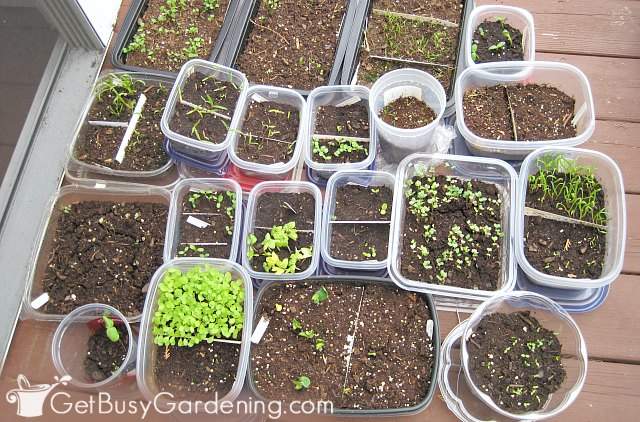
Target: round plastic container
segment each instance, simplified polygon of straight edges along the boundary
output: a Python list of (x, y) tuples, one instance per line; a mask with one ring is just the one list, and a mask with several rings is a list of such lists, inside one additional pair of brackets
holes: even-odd
[[(427, 150), (430, 144), (432, 134), (442, 118), (446, 107), (446, 96), (442, 85), (432, 76), (425, 72), (415, 69), (398, 69), (385, 74), (377, 80), (371, 89), (369, 100), (369, 106), (373, 116), (373, 120), (380, 136), (394, 147), (405, 151), (418, 152)], [(436, 114), (435, 120), (425, 126), (413, 129), (401, 129), (388, 124), (379, 117), (379, 113), (385, 106), (399, 98), (408, 96), (412, 96), (426, 103)]]
[[(137, 343), (130, 326), (123, 314), (110, 305), (100, 304), (87, 304), (76, 309), (67, 315), (60, 323), (54, 334), (51, 351), (54, 366), (61, 377), (70, 377), (69, 382), (79, 388), (96, 390), (114, 386), (126, 382), (133, 382), (133, 378), (125, 379), (129, 371), (135, 367)], [(84, 363), (88, 350), (88, 339), (99, 330), (104, 328), (103, 316), (111, 318), (116, 326), (125, 327), (128, 338), (128, 343), (126, 356), (120, 367), (107, 378), (99, 382), (95, 382), (88, 377), (85, 370)]]
[[(476, 155), (500, 158), (511, 160), (521, 159), (538, 148), (549, 146), (559, 146), (568, 147), (580, 145), (589, 139), (595, 128), (595, 115), (592, 95), (590, 85), (584, 73), (574, 66), (565, 63), (536, 61), (538, 62), (507, 62), (478, 64), (464, 70), (457, 81), (455, 89), (456, 124), (470, 151)], [(555, 140), (508, 141), (483, 138), (476, 135), (466, 126), (463, 105), (464, 93), (471, 89), (502, 84), (518, 84), (516, 83), (537, 84), (546, 84), (557, 88), (575, 99), (575, 116), (574, 120), (577, 130), (577, 136), (570, 138)]]
[(535, 33), (533, 16), (525, 9), (516, 7), (499, 5), (483, 5), (475, 8), (470, 14), (465, 35), (464, 47), (466, 67), (468, 67), (476, 64), (472, 58), (471, 49), (474, 34), (477, 28), (485, 21), (496, 21), (498, 17), (505, 18), (505, 23), (521, 31), (523, 39), (522, 41), (524, 57), (524, 61), (535, 61)]
[[(521, 168), (518, 189), (519, 195), (515, 233), (516, 237), (515, 250), (518, 262), (529, 279), (534, 283), (549, 287), (565, 289), (574, 289), (597, 288), (610, 284), (617, 279), (622, 269), (624, 259), (627, 221), (625, 199), (625, 193), (621, 171), (613, 160), (600, 152), (584, 149), (558, 147), (540, 149), (530, 155), (524, 160)], [(603, 271), (601, 277), (597, 279), (575, 279), (550, 275), (544, 273), (532, 267), (524, 254), (524, 232), (525, 228), (524, 219), (524, 210), (529, 177), (539, 171), (538, 159), (544, 156), (558, 154), (575, 161), (580, 165), (592, 167), (595, 176), (602, 186), (605, 196), (605, 204), (608, 215), (605, 257)]]
[[(318, 187), (311, 183), (307, 182), (298, 182), (268, 181), (257, 184), (252, 190), (249, 195), (241, 243), (242, 247), (242, 263), (251, 278), (259, 280), (277, 280), (284, 281), (305, 279), (315, 273), (319, 263), (320, 257), (321, 234), (320, 232), (322, 212), (322, 195)], [(254, 231), (255, 222), (258, 200), (261, 195), (268, 192), (289, 193), (307, 193), (312, 195), (315, 199), (314, 232), (312, 256), (310, 265), (306, 270), (291, 274), (284, 274), (280, 275), (262, 271), (254, 271), (247, 255), (248, 248), (247, 241), (248, 235)]]
[[(465, 327), (461, 344), (461, 359), (466, 380), (473, 393), (493, 410), (505, 416), (518, 420), (536, 421), (557, 416), (573, 403), (582, 389), (586, 378), (588, 361), (585, 341), (579, 328), (569, 314), (561, 307), (551, 300), (539, 294), (527, 292), (514, 292), (506, 294), (502, 294), (488, 300), (479, 306), (470, 317)], [(532, 316), (538, 320), (542, 326), (554, 332), (562, 345), (562, 362), (566, 372), (566, 377), (560, 389), (552, 394), (542, 410), (531, 412), (514, 414), (501, 408), (486, 394), (476, 384), (469, 368), (469, 355), (467, 347), (467, 341), (484, 316), (495, 313), (509, 313), (525, 310), (530, 311)]]
[[(152, 324), (153, 314), (157, 311), (159, 292), (159, 286), (162, 281), (167, 270), (175, 268), (184, 272), (194, 267), (203, 267), (207, 266), (223, 272), (230, 272), (234, 280), (238, 279), (242, 280), (244, 287), (244, 318), (240, 354), (235, 380), (231, 389), (224, 397), (218, 397), (218, 402), (231, 402), (236, 399), (241, 392), (244, 381), (249, 359), (249, 348), (252, 332), (253, 310), (253, 288), (250, 279), (244, 269), (236, 263), (228, 260), (192, 258), (182, 258), (169, 261), (159, 268), (153, 276), (145, 303), (140, 329), (140, 343), (137, 353), (136, 375), (138, 387), (146, 400), (154, 402), (158, 409), (168, 410), (175, 407), (179, 402), (177, 398), (172, 399), (169, 395), (164, 394), (157, 382), (154, 370), (154, 362), (157, 357), (157, 347), (153, 341)], [(203, 413), (203, 402), (199, 396), (200, 401), (191, 401), (191, 405), (195, 412)], [(215, 399), (215, 392), (211, 392), (211, 400)]]

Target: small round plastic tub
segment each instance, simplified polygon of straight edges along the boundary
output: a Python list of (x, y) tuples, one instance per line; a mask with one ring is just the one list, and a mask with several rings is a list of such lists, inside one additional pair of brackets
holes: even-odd
[[(580, 329), (570, 315), (560, 306), (551, 300), (539, 294), (528, 292), (514, 292), (506, 294), (502, 294), (488, 300), (479, 306), (468, 319), (463, 333), (461, 345), (461, 361), (467, 382), (474, 395), (479, 398), (494, 411), (513, 419), (518, 420), (536, 421), (556, 416), (569, 407), (575, 400), (582, 389), (586, 379), (588, 362), (586, 345)], [(566, 377), (559, 390), (552, 394), (542, 410), (531, 412), (515, 414), (503, 409), (477, 386), (469, 367), (470, 360), (467, 343), (476, 327), (485, 316), (495, 313), (509, 313), (529, 310), (532, 317), (536, 318), (543, 327), (554, 332), (562, 345), (562, 362), (566, 372)]]
[[(536, 61), (538, 62), (506, 62), (486, 63), (475, 65), (464, 70), (457, 81), (455, 91), (456, 123), (458, 130), (465, 140), (468, 148), (475, 155), (514, 160), (522, 159), (527, 155), (539, 148), (549, 146), (559, 146), (568, 147), (580, 145), (590, 138), (595, 128), (595, 116), (593, 100), (590, 85), (584, 73), (574, 66), (565, 63)], [(505, 84), (511, 85), (520, 83), (527, 84), (544, 84), (555, 87), (575, 99), (575, 116), (573, 120), (577, 129), (577, 135), (570, 138), (554, 140), (540, 140), (520, 141), (487, 139), (476, 135), (466, 126), (463, 104), (464, 94), (471, 89), (486, 87)]]
[[(249, 274), (251, 278), (259, 280), (277, 280), (282, 281), (297, 280), (301, 280), (313, 275), (318, 267), (320, 257), (322, 205), (322, 195), (318, 187), (309, 182), (300, 182), (268, 181), (257, 184), (251, 191), (249, 195), (241, 242), (242, 248), (242, 262), (243, 266)], [(315, 209), (313, 233), (313, 241), (311, 262), (307, 269), (303, 271), (295, 273), (278, 275), (278, 274), (261, 271), (255, 271), (247, 255), (248, 249), (247, 241), (248, 235), (254, 231), (258, 201), (261, 195), (268, 192), (271, 193), (304, 193), (311, 194), (315, 200)]]
[[(615, 162), (605, 154), (587, 149), (551, 147), (540, 149), (531, 154), (524, 160), (521, 168), (518, 189), (519, 193), (516, 224), (515, 229), (515, 250), (518, 262), (528, 278), (534, 283), (548, 287), (566, 289), (578, 289), (599, 288), (613, 283), (618, 277), (622, 269), (624, 259), (627, 221), (625, 199), (625, 193), (621, 171)], [(532, 267), (525, 256), (524, 247), (525, 216), (524, 212), (529, 176), (536, 174), (539, 170), (538, 161), (541, 157), (559, 154), (574, 161), (579, 165), (591, 167), (596, 178), (603, 188), (608, 216), (604, 264), (601, 276), (597, 279), (580, 279), (555, 276), (546, 274)]]
[[(373, 116), (373, 121), (381, 137), (395, 148), (411, 153), (427, 150), (431, 142), (432, 135), (443, 116), (446, 105), (446, 96), (442, 85), (432, 76), (425, 72), (415, 69), (398, 69), (385, 74), (376, 81), (370, 90), (369, 106)], [(378, 115), (385, 106), (399, 98), (409, 96), (414, 97), (426, 103), (436, 114), (435, 120), (425, 126), (412, 129), (404, 129), (392, 126), (381, 119)]]
[[(261, 85), (256, 85), (249, 88), (238, 109), (238, 122), (237, 129), (232, 132), (229, 150), (229, 157), (238, 170), (246, 175), (268, 180), (284, 180), (300, 161), (304, 143), (305, 131), (307, 119), (307, 104), (304, 98), (295, 90)], [(246, 161), (239, 157), (236, 152), (237, 146), (248, 109), (252, 101), (268, 101), (295, 107), (299, 112), (299, 121), (298, 132), (293, 153), (289, 161), (272, 164), (263, 164)]]
[(464, 41), (465, 62), (467, 67), (475, 65), (471, 52), (471, 48), (475, 31), (484, 21), (495, 21), (499, 18), (505, 18), (505, 23), (521, 31), (523, 39), (522, 40), (524, 61), (535, 61), (535, 36), (534, 19), (530, 12), (525, 9), (517, 7), (500, 5), (484, 5), (474, 8), (468, 19)]
[[(393, 192), (395, 182), (395, 178), (392, 174), (385, 172), (361, 170), (362, 171), (340, 171), (333, 174), (328, 181), (325, 193), (325, 199), (322, 220), (322, 233), (321, 252), (323, 261), (332, 267), (346, 269), (364, 271), (373, 271), (386, 269), (388, 259), (378, 260), (348, 261), (335, 258), (331, 256), (331, 242), (333, 221), (332, 216), (334, 215), (336, 207), (337, 191), (340, 187), (351, 184), (359, 185), (367, 187), (382, 186), (390, 188)], [(389, 214), (389, 227), (391, 224), (391, 219)]]

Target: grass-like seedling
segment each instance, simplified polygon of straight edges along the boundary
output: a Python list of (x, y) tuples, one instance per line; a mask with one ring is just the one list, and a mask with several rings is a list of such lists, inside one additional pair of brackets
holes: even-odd
[(136, 94), (138, 87), (145, 85), (144, 81), (135, 79), (128, 74), (112, 74), (107, 78), (98, 86), (96, 96), (101, 103), (105, 98), (109, 98), (111, 102), (109, 106), (109, 110), (114, 116), (118, 117), (127, 110), (132, 111), (135, 107), (137, 99)]
[[(289, 242), (298, 240), (298, 233), (294, 222), (289, 222), (282, 226), (273, 226), (269, 232), (265, 234), (264, 239), (259, 243), (256, 235), (252, 233), (248, 235), (247, 241), (248, 245), (247, 257), (251, 260), (258, 255), (264, 256), (265, 260), (263, 267), (266, 272), (272, 272), (279, 275), (295, 273), (298, 269), (298, 264), (302, 261), (312, 257), (312, 246), (307, 247), (297, 248), (292, 252), (289, 248)], [(288, 256), (281, 258), (279, 254), (286, 254), (288, 251)]]
[(114, 321), (108, 316), (103, 316), (103, 321), (105, 329), (106, 334), (109, 340), (114, 343), (119, 341), (120, 339), (120, 334), (115, 325)]

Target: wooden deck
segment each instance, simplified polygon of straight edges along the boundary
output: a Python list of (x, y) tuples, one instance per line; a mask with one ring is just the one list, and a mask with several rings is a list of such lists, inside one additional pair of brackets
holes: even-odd
[[(605, 304), (595, 312), (574, 316), (586, 339), (590, 359), (586, 386), (576, 402), (556, 420), (581, 422), (606, 420), (617, 421), (638, 420), (640, 412), (640, 271), (640, 142), (639, 138), (640, 128), (640, 0), (520, 0), (494, 1), (478, 0), (479, 4), (500, 3), (528, 8), (535, 16), (538, 59), (567, 62), (580, 67), (590, 80), (595, 100), (597, 123), (595, 135), (584, 147), (600, 151), (612, 157), (622, 169), (625, 183), (628, 223), (627, 246), (622, 274), (614, 284)], [(23, 322), (18, 327), (0, 384), (0, 392), (13, 388), (18, 373), (25, 373), (33, 383), (50, 382), (55, 372), (50, 363), (49, 348), (55, 324)], [(456, 421), (438, 394), (428, 409), (421, 414), (403, 419), (407, 421)], [(441, 333), (443, 338), (458, 321), (454, 313), (441, 313), (442, 326)], [(0, 399), (0, 410), (5, 420), (16, 411)], [(80, 416), (51, 416), (48, 420), (85, 420)], [(138, 420), (130, 417), (91, 417), (97, 420)], [(130, 0), (124, 0), (119, 19), (120, 23)], [(155, 414), (145, 420), (170, 420)], [(299, 418), (285, 417), (281, 420), (298, 420)], [(84, 394), (74, 393), (80, 399)]]

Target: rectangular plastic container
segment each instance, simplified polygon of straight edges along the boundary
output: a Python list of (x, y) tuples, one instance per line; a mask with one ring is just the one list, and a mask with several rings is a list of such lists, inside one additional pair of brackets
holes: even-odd
[[(298, 182), (268, 181), (257, 184), (251, 191), (248, 199), (241, 242), (242, 252), (242, 265), (251, 277), (251, 278), (261, 280), (276, 280), (280, 281), (301, 280), (313, 275), (318, 267), (320, 257), (322, 205), (322, 195), (318, 187), (311, 183), (307, 182)], [(258, 200), (261, 195), (268, 192), (289, 193), (306, 193), (311, 194), (315, 198), (314, 233), (313, 246), (311, 262), (308, 268), (304, 271), (292, 274), (285, 274), (279, 275), (267, 272), (253, 270), (247, 255), (248, 248), (247, 241), (248, 235), (254, 231), (255, 222)]]
[[(407, 290), (430, 293), (434, 295), (470, 300), (483, 300), (514, 289), (516, 280), (516, 261), (513, 248), (517, 186), (517, 176), (513, 168), (501, 160), (473, 157), (437, 154), (413, 154), (403, 160), (397, 170), (392, 217), (391, 234), (388, 258), (388, 269), (390, 277), (398, 286)], [(434, 175), (447, 175), (466, 180), (475, 180), (495, 184), (502, 196), (502, 228), (505, 235), (502, 240), (502, 269), (498, 283), (498, 289), (494, 291), (477, 290), (429, 283), (408, 279), (401, 274), (400, 265), (402, 250), (405, 204), (405, 181), (413, 177), (417, 166), (434, 171)]]
[[(217, 398), (219, 402), (234, 401), (242, 391), (249, 358), (250, 337), (252, 333), (253, 311), (253, 288), (249, 277), (242, 267), (234, 262), (226, 260), (193, 258), (182, 258), (167, 262), (157, 270), (153, 277), (145, 303), (140, 329), (136, 371), (138, 387), (146, 400), (156, 403), (159, 409), (170, 409), (179, 402), (169, 399), (166, 394), (162, 395), (156, 381), (153, 364), (156, 357), (156, 347), (153, 341), (153, 335), (151, 327), (153, 316), (157, 309), (159, 292), (158, 286), (162, 282), (164, 274), (170, 269), (178, 269), (184, 272), (194, 267), (208, 266), (223, 272), (230, 272), (233, 278), (242, 280), (244, 287), (244, 318), (239, 361), (235, 380), (231, 389), (224, 397)], [(202, 412), (203, 402), (191, 401), (193, 408)], [(215, 397), (212, 392), (211, 401)]]
[[(248, 87), (248, 82), (243, 73), (227, 67), (200, 59), (193, 59), (184, 64), (179, 73), (169, 96), (161, 121), (161, 128), (163, 132), (171, 141), (172, 148), (178, 152), (188, 156), (196, 157), (201, 160), (214, 161), (228, 148), (232, 135), (236, 132), (239, 122), (239, 106), (242, 102)], [(240, 91), (239, 95), (226, 138), (216, 143), (206, 142), (178, 134), (171, 129), (171, 121), (175, 113), (175, 109), (180, 97), (180, 93), (188, 78), (194, 73), (199, 73), (206, 77), (210, 76), (219, 81), (234, 83)]]
[(337, 193), (337, 189), (348, 184), (355, 184), (367, 187), (380, 186), (384, 186), (390, 188), (393, 192), (395, 181), (395, 176), (386, 172), (361, 170), (363, 171), (341, 171), (336, 173), (329, 179), (325, 193), (325, 199), (322, 220), (322, 237), (321, 252), (323, 261), (333, 267), (361, 271), (372, 271), (385, 269), (387, 265), (387, 259), (383, 260), (373, 260), (351, 261), (336, 259), (331, 256), (331, 245), (332, 229), (331, 218), (334, 214), (336, 206)]
[[(455, 89), (456, 123), (461, 134), (464, 138), (470, 151), (476, 155), (514, 160), (521, 159), (538, 148), (549, 146), (571, 147), (579, 145), (587, 141), (593, 133), (595, 126), (595, 116), (593, 100), (590, 85), (584, 73), (574, 66), (559, 62), (513, 62), (487, 63), (475, 65), (467, 69), (460, 75)], [(471, 89), (506, 84), (510, 85), (519, 83), (534, 84), (546, 84), (557, 88), (575, 99), (575, 107), (577, 135), (571, 138), (555, 140), (509, 141), (482, 138), (472, 133), (466, 124), (463, 108), (463, 99), (465, 92)]]
[[(617, 279), (622, 269), (625, 249), (627, 221), (625, 199), (625, 193), (621, 171), (615, 162), (607, 156), (599, 152), (585, 149), (555, 147), (540, 149), (529, 155), (524, 161), (521, 168), (518, 189), (519, 193), (515, 233), (515, 249), (518, 262), (528, 278), (534, 283), (544, 286), (563, 289), (574, 289), (597, 288), (608, 285)], [(558, 154), (575, 161), (580, 165), (593, 167), (595, 176), (602, 186), (605, 196), (605, 204), (608, 215), (605, 258), (603, 272), (599, 279), (573, 279), (545, 274), (532, 267), (526, 258), (524, 251), (524, 212), (529, 176), (537, 173), (539, 169), (537, 161), (541, 156)]]
[[(48, 258), (54, 246), (53, 241), (57, 227), (58, 219), (62, 212), (61, 208), (67, 205), (84, 201), (109, 201), (128, 202), (161, 203), (169, 207), (171, 199), (171, 193), (166, 189), (144, 185), (138, 185), (114, 182), (94, 181), (87, 180), (79, 184), (68, 185), (61, 188), (51, 199), (48, 206), (44, 211), (43, 218), (39, 228), (40, 235), (31, 260), (27, 285), (23, 299), (22, 314), (22, 319), (32, 319), (44, 321), (61, 321), (65, 315), (49, 314), (40, 311), (32, 306), (32, 301), (43, 294), (42, 278), (46, 270)], [(127, 316), (128, 322), (136, 322), (140, 320), (140, 315)]]

